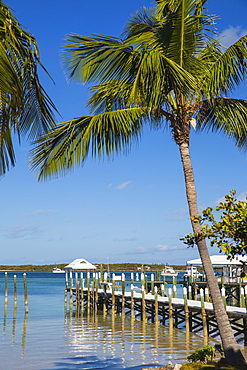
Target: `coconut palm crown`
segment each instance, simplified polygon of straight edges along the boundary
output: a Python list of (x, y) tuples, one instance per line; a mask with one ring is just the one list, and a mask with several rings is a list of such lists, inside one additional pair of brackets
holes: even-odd
[[(42, 179), (65, 174), (75, 166), (83, 164), (88, 155), (100, 157), (111, 156), (116, 152), (120, 152), (129, 148), (133, 139), (138, 140), (146, 124), (162, 129), (166, 126), (171, 130), (174, 140), (179, 147), (184, 173), (189, 210), (192, 217), (198, 216), (198, 211), (194, 178), (189, 149), (191, 125), (198, 131), (206, 130), (221, 131), (234, 140), (239, 148), (246, 147), (247, 129), (247, 101), (230, 97), (235, 88), (246, 78), (247, 36), (243, 37), (228, 48), (224, 48), (218, 39), (215, 27), (217, 18), (206, 11), (205, 6), (206, 0), (157, 0), (154, 8), (144, 8), (132, 15), (122, 35), (118, 38), (102, 35), (83, 36), (75, 34), (69, 35), (64, 51), (64, 64), (70, 79), (94, 84), (91, 88), (91, 96), (88, 103), (92, 115), (75, 118), (63, 123), (39, 140), (33, 153), (32, 167), (39, 170), (39, 178)], [(244, 359), (235, 341), (223, 304), (208, 252), (206, 243), (204, 239), (197, 244), (203, 264), (212, 297), (216, 317), (226, 358), (230, 363), (243, 363)], [(200, 226), (192, 221), (193, 232), (199, 232)]]
[(99, 83), (91, 88), (92, 95), (88, 103), (93, 115), (80, 117), (62, 123), (47, 136), (42, 137), (33, 153), (33, 167), (40, 169), (40, 179), (63, 173), (77, 165), (83, 164), (91, 147), (91, 154), (99, 156), (111, 155), (116, 151), (125, 150), (134, 138), (138, 138), (146, 124), (162, 127), (169, 124), (177, 144), (184, 141), (189, 142), (191, 124), (198, 130), (222, 131), (234, 139), (239, 147), (246, 146), (247, 120), (247, 101), (227, 97), (244, 79), (246, 73), (247, 35), (225, 50), (217, 39), (214, 28), (216, 17), (206, 13), (202, 6), (206, 1), (187, 0), (157, 1), (157, 7), (149, 9), (144, 8), (133, 15), (126, 27), (121, 39), (101, 35), (91, 36), (70, 35), (67, 39), (68, 43), (64, 50), (64, 62), (70, 79), (74, 79), (83, 83), (90, 82)]
[(23, 28), (14, 16), (9, 7), (0, 0), (0, 97), (0, 176), (4, 174), (10, 167), (15, 165), (15, 156), (12, 139), (13, 134), (17, 134), (19, 141), (21, 136), (25, 136), (32, 141), (55, 125), (53, 112), (57, 110), (40, 83), (38, 75), (38, 64), (44, 69), (41, 63), (37, 43), (33, 35)]

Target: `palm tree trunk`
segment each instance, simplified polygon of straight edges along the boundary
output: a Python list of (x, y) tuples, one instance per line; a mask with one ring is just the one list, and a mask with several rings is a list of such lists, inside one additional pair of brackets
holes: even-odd
[[(235, 339), (227, 314), (225, 310), (218, 283), (216, 279), (209, 255), (206, 240), (202, 239), (197, 245), (209, 287), (217, 323), (226, 360), (231, 364), (245, 364), (244, 358)], [(197, 197), (196, 192), (194, 177), (189, 148), (189, 144), (185, 143), (179, 144), (180, 153), (183, 166), (185, 180), (187, 200), (188, 201), (190, 216), (194, 217), (198, 215)], [(194, 232), (200, 232), (200, 224), (192, 221), (192, 227)]]

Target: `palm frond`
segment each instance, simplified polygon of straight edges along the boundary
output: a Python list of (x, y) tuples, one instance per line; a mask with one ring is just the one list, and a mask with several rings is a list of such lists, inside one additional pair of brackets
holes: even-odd
[(213, 98), (209, 100), (204, 100), (200, 109), (197, 113), (197, 119), (198, 121), (197, 130), (203, 130), (215, 132), (222, 132), (234, 140), (236, 144), (239, 148), (247, 147), (247, 101), (239, 99), (225, 98)]
[(132, 14), (129, 20), (125, 26), (124, 31), (122, 34), (123, 38), (125, 38), (129, 39), (136, 36), (140, 35), (140, 33), (155, 32), (157, 32), (157, 24), (158, 26), (157, 17), (157, 12), (155, 7), (151, 7), (149, 8), (144, 7)]
[(116, 153), (130, 149), (131, 143), (133, 139), (137, 140), (141, 132), (143, 123), (148, 114), (148, 112), (142, 108), (132, 108), (108, 112), (93, 116), (87, 116), (76, 118), (70, 121), (63, 123), (46, 135), (44, 135), (36, 142), (36, 146), (31, 153), (32, 158), (31, 161), (32, 169), (39, 169), (39, 179), (45, 179), (60, 174), (64, 175), (75, 166), (83, 165), (90, 151), (92, 156), (100, 158), (109, 157)]
[[(220, 96), (223, 94), (228, 94), (232, 92), (243, 81), (246, 76), (247, 70), (247, 35), (241, 38), (227, 49), (225, 52), (219, 50), (219, 46), (215, 47), (215, 51), (211, 50), (211, 59), (209, 64), (205, 68), (205, 74), (201, 84), (203, 84), (206, 96), (209, 98), (213, 96)], [(214, 45), (218, 45), (215, 42)], [(214, 62), (212, 63), (213, 58)]]
[(76, 35), (72, 34), (66, 38), (67, 44), (63, 50), (63, 63), (69, 79), (74, 79), (84, 82), (94, 81), (105, 82), (110, 79), (117, 78), (121, 75), (124, 76), (131, 68), (131, 64), (132, 60), (131, 56), (132, 48), (130, 45), (126, 45), (122, 40), (102, 35), (98, 35), (91, 37)]
[[(132, 85), (131, 83), (123, 81), (115, 80), (111, 80), (103, 84), (93, 85), (90, 90), (92, 94), (88, 101), (88, 105), (92, 114), (99, 114), (105, 112), (119, 110), (128, 107), (129, 97)], [(136, 106), (141, 106), (141, 99), (138, 105), (136, 101)]]
[(10, 125), (7, 123), (9, 123), (7, 118), (2, 114), (1, 116), (0, 114), (0, 150), (1, 148), (0, 155), (0, 173), (3, 174), (15, 165), (15, 157), (11, 134), (12, 134)]
[[(53, 127), (55, 123), (54, 112), (57, 112), (55, 106), (39, 82), (38, 73), (37, 69), (39, 64), (44, 70), (45, 68), (41, 63), (37, 44), (35, 38), (21, 26), (8, 7), (0, 0), (0, 73), (2, 77), (0, 83), (0, 126), (1, 135), (0, 152), (0, 160), (2, 164), (0, 167), (0, 175), (4, 174), (9, 168), (9, 163), (14, 166), (14, 155), (12, 143), (10, 142), (12, 134), (17, 133), (19, 140), (21, 136), (27, 134), (27, 138), (32, 140), (42, 133)], [(6, 136), (6, 140), (1, 140)], [(6, 135), (3, 133), (6, 129)], [(9, 160), (6, 159), (9, 154)]]

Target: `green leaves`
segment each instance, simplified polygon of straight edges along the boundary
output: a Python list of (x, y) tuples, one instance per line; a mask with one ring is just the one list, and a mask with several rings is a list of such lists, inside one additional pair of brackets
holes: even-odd
[(142, 122), (147, 116), (147, 111), (141, 108), (133, 108), (115, 111), (111, 111), (93, 116), (86, 116), (77, 118), (63, 123), (53, 130), (47, 135), (42, 136), (37, 142), (37, 146), (32, 152), (33, 157), (31, 163), (33, 169), (41, 167), (42, 169), (39, 175), (39, 179), (43, 179), (55, 176), (60, 173), (64, 175), (75, 166), (83, 165), (83, 164), (89, 153), (94, 157), (99, 157), (110, 156), (115, 152), (126, 151), (130, 146), (133, 139), (138, 140), (139, 135), (141, 134)]
[(192, 362), (201, 362), (206, 363), (213, 360), (216, 356), (217, 351), (218, 353), (219, 351), (220, 355), (223, 355), (223, 351), (220, 345), (218, 344), (213, 345), (215, 346), (208, 345), (200, 349), (195, 350), (192, 354), (187, 357), (188, 360)]
[[(126, 119), (130, 119), (129, 125), (133, 127), (132, 118), (124, 113), (124, 119), (121, 113), (133, 111), (134, 116), (137, 109), (143, 109), (146, 119), (133, 120), (137, 125), (136, 132), (140, 130), (140, 126), (145, 123), (156, 124), (156, 128), (163, 128), (165, 124), (171, 129), (175, 142), (179, 145), (185, 142), (189, 145), (190, 127), (192, 122), (198, 131), (203, 130), (221, 131), (235, 141), (240, 149), (247, 145), (247, 102), (240, 99), (231, 99), (226, 96), (246, 78), (247, 36), (243, 37), (227, 49), (223, 48), (216, 36), (215, 24), (217, 17), (206, 12), (205, 4), (207, 0), (157, 0), (155, 7), (149, 9), (144, 7), (132, 15), (120, 38), (100, 34), (87, 36), (72, 34), (67, 37), (63, 53), (64, 66), (69, 79), (94, 84), (90, 91), (92, 95), (88, 101), (89, 110), (96, 118), (90, 118), (94, 128), (99, 124), (98, 139), (100, 150), (92, 140), (92, 154), (102, 156), (102, 152), (113, 155), (114, 150), (119, 151), (119, 128), (126, 125)], [(106, 139), (108, 133), (104, 133), (102, 127), (102, 113), (117, 118), (117, 126), (112, 125), (111, 134), (111, 145)], [(38, 142), (39, 148), (35, 153), (34, 166), (39, 163), (42, 173), (49, 173), (43, 170), (43, 164), (47, 167), (51, 160), (44, 162), (46, 148)], [(61, 161), (55, 172), (65, 171), (68, 163), (80, 163), (79, 159), (71, 162)], [(126, 144), (129, 149), (130, 135), (124, 140), (125, 131), (121, 130), (121, 149)], [(85, 140), (85, 147), (88, 147), (88, 140), (82, 131), (80, 140)], [(56, 142), (53, 132), (46, 137), (50, 144), (53, 137)], [(79, 125), (77, 130), (79, 138), (79, 131), (83, 126)], [(87, 157), (82, 154), (81, 163)], [(79, 122), (76, 117), (71, 122)], [(114, 144), (113, 135), (117, 136)], [(42, 143), (46, 141), (44, 136)]]
[(220, 203), (215, 210), (220, 213), (218, 222), (213, 214), (213, 209), (209, 207), (201, 213), (203, 215), (196, 218), (192, 218), (192, 222), (198, 222), (202, 225), (199, 233), (189, 234), (182, 239), (187, 246), (193, 246), (197, 243), (198, 239), (207, 238), (212, 246), (216, 245), (220, 250), (220, 252), (224, 252), (228, 257), (230, 259), (237, 255), (243, 255), (247, 253), (247, 202), (239, 201), (235, 198), (236, 190), (231, 190), (233, 191), (225, 196), (225, 201)]
[(9, 168), (15, 164), (15, 157), (12, 142), (12, 137), (13, 133), (17, 133), (19, 140), (22, 135), (27, 135), (28, 139), (32, 140), (36, 139), (39, 135), (54, 126), (54, 118), (53, 111), (57, 111), (54, 105), (42, 87), (39, 80), (37, 70), (38, 64), (43, 68), (39, 58), (39, 54), (37, 44), (35, 38), (29, 33), (23, 29), (6, 5), (0, 0), (0, 74), (2, 77), (0, 83), (0, 93), (1, 97), (0, 102), (0, 176), (6, 172)]
[(132, 52), (132, 46), (119, 39), (104, 35), (88, 36), (83, 36), (72, 34), (65, 40), (68, 42), (63, 51), (63, 62), (69, 78), (85, 82), (95, 81), (106, 82), (111, 79), (128, 76), (132, 67), (132, 61), (133, 57)]
[(218, 46), (213, 53), (211, 50), (211, 60), (214, 56), (214, 63), (210, 65), (205, 76), (204, 81), (206, 87), (205, 92), (207, 97), (217, 96), (221, 96), (223, 94), (228, 94), (234, 90), (244, 79), (246, 75), (247, 69), (246, 59), (247, 57), (247, 35), (241, 38), (227, 49), (224, 52), (222, 46), (220, 54)]
[(239, 99), (224, 98), (218, 97), (220, 98), (213, 98), (209, 100), (203, 100), (202, 104), (200, 108), (197, 112), (197, 118), (198, 122), (197, 129), (200, 130), (211, 130), (214, 132), (220, 131), (232, 138), (233, 138), (239, 148), (246, 147), (247, 141), (247, 101)]

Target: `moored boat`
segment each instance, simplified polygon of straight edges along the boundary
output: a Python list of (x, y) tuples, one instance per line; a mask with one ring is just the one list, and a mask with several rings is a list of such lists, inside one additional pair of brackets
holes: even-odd
[(54, 267), (52, 271), (54, 273), (65, 273), (65, 270), (63, 270), (57, 267)]
[(175, 271), (173, 267), (169, 266), (165, 266), (165, 267), (161, 272), (161, 276), (177, 276), (178, 274), (179, 273)]
[(186, 270), (184, 275), (182, 276), (185, 277), (193, 276), (197, 278), (201, 276), (202, 276), (202, 272), (201, 274), (197, 269), (197, 267), (193, 266), (187, 266), (187, 270)]

